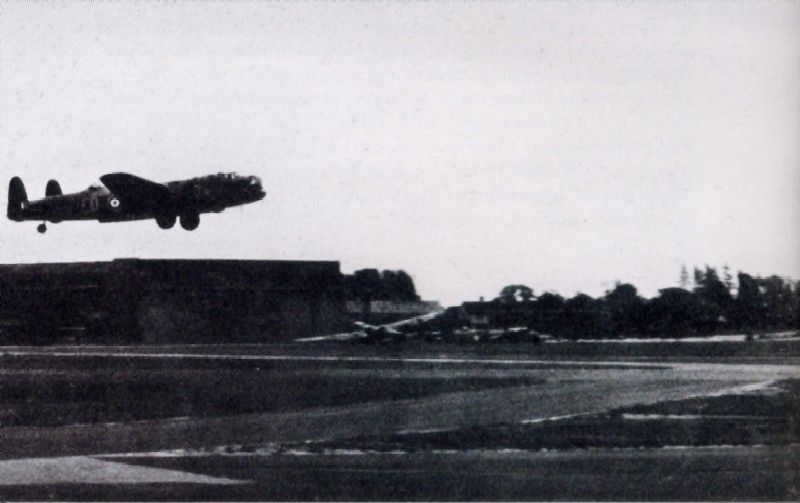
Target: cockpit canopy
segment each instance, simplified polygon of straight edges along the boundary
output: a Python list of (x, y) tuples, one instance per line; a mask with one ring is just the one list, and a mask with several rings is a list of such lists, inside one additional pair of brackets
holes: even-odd
[(220, 172), (212, 176), (215, 178), (222, 181), (236, 181), (237, 183), (241, 183), (246, 184), (250, 186), (259, 188), (259, 191), (261, 186), (261, 181), (259, 177), (253, 176), (246, 176), (240, 175), (235, 172)]

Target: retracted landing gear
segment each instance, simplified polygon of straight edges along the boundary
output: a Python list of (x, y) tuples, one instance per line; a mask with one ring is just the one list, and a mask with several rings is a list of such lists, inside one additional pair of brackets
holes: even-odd
[(43, 234), (44, 233), (47, 231), (47, 227), (45, 223), (42, 223), (37, 226), (37, 230), (38, 232)]

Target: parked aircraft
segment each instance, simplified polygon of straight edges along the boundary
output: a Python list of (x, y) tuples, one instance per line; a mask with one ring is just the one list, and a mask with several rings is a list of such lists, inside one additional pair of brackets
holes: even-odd
[(266, 197), (259, 178), (254, 176), (240, 176), (233, 173), (225, 173), (165, 183), (158, 183), (125, 173), (112, 173), (100, 177), (103, 185), (96, 184), (83, 191), (64, 195), (57, 180), (50, 180), (47, 184), (44, 199), (29, 201), (24, 184), (18, 176), (10, 179), (7, 212), (8, 219), (19, 222), (27, 220), (42, 221), (37, 230), (41, 233), (47, 232), (46, 222), (56, 223), (68, 220), (96, 220), (100, 222), (114, 222), (151, 219), (155, 219), (161, 229), (171, 229), (178, 219), (185, 230), (193, 230), (198, 227), (201, 213), (218, 213), (229, 207), (256, 202)]
[(351, 330), (335, 334), (297, 339), (296, 342), (344, 341), (369, 343), (378, 342), (400, 342), (410, 339), (422, 339), (432, 342), (438, 341), (450, 343), (531, 343), (535, 345), (541, 344), (544, 338), (550, 338), (526, 327), (496, 328), (465, 326), (457, 328), (447, 327), (453, 323), (441, 323), (446, 311), (437, 311), (415, 317), (381, 325), (374, 325), (359, 321), (352, 322)]
[(439, 317), (444, 311), (436, 311), (391, 323), (379, 325), (374, 325), (359, 321), (352, 322), (351, 331), (328, 335), (297, 339), (298, 342), (339, 341), (370, 342), (400, 342), (423, 330), (426, 324)]

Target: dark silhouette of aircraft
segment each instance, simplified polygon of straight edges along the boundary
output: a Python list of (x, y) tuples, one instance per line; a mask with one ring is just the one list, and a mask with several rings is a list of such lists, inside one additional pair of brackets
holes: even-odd
[(29, 201), (23, 182), (18, 176), (10, 179), (7, 212), (8, 219), (19, 222), (27, 220), (44, 221), (36, 229), (41, 233), (47, 232), (46, 222), (56, 223), (68, 220), (96, 220), (100, 222), (116, 222), (149, 219), (155, 219), (160, 228), (171, 229), (178, 218), (183, 229), (192, 230), (198, 228), (201, 213), (218, 213), (229, 207), (247, 204), (261, 200), (266, 194), (262, 188), (260, 179), (254, 176), (241, 176), (231, 173), (225, 173), (165, 183), (158, 183), (125, 173), (112, 173), (100, 177), (103, 185), (96, 184), (83, 191), (64, 195), (57, 180), (48, 181), (44, 199)]
[(438, 310), (433, 312), (394, 322), (380, 325), (374, 325), (359, 321), (351, 322), (351, 331), (328, 335), (296, 339), (295, 342), (343, 341), (370, 342), (399, 342), (411, 337), (419, 331), (424, 329), (426, 325), (440, 317), (445, 311)]

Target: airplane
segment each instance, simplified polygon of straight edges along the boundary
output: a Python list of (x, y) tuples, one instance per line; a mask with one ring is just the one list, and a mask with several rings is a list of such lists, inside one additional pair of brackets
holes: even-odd
[(374, 325), (359, 321), (351, 322), (352, 331), (326, 335), (296, 339), (295, 342), (349, 341), (356, 342), (399, 342), (406, 339), (414, 333), (424, 329), (425, 325), (443, 315), (444, 310), (438, 310), (387, 324)]
[(94, 184), (84, 191), (64, 195), (59, 184), (55, 179), (47, 182), (44, 199), (29, 201), (24, 184), (19, 177), (13, 177), (9, 184), (7, 216), (10, 220), (17, 222), (28, 220), (43, 221), (36, 229), (41, 233), (47, 232), (46, 222), (56, 223), (69, 220), (96, 220), (101, 223), (153, 219), (161, 229), (171, 229), (179, 218), (182, 229), (191, 231), (198, 227), (201, 213), (218, 213), (229, 207), (252, 203), (263, 199), (266, 194), (262, 188), (260, 178), (253, 176), (241, 176), (234, 173), (224, 173), (164, 183), (155, 182), (126, 173), (117, 172), (99, 177), (102, 184)]
[(531, 343), (537, 346), (550, 337), (527, 327), (495, 328), (479, 328), (468, 326), (464, 326), (460, 328), (440, 330), (435, 324), (443, 315), (445, 311), (437, 311), (387, 324), (374, 325), (359, 321), (350, 322), (351, 330), (330, 335), (317, 336), (295, 339), (295, 342), (352, 342), (373, 343), (400, 342), (417, 337), (422, 337), (430, 342), (439, 341), (451, 343)]

